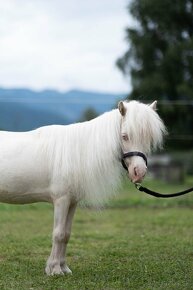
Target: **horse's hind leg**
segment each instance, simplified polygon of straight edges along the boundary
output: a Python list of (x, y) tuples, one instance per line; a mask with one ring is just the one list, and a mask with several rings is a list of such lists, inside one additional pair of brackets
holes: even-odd
[(66, 230), (66, 228), (67, 218), (71, 202), (69, 196), (65, 196), (58, 199), (54, 202), (54, 220), (53, 237), (52, 248), (50, 256), (48, 259), (45, 271), (46, 271), (46, 274), (50, 275), (59, 274), (63, 274), (63, 271), (61, 267), (61, 259), (63, 258), (64, 252), (63, 254), (64, 249)]

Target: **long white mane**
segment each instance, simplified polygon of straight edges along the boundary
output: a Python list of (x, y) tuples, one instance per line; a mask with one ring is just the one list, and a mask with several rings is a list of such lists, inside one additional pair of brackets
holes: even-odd
[[(110, 195), (114, 194), (120, 183), (121, 177), (123, 170), (120, 162), (122, 153), (121, 146), (121, 116), (119, 110), (115, 109), (100, 116), (90, 121), (66, 126), (55, 126), (43, 127), (37, 130), (40, 138), (44, 141), (49, 137), (49, 143), (43, 142), (42, 150), (46, 151), (50, 167), (54, 169), (54, 174), (53, 179), (55, 178), (64, 182), (66, 189), (76, 196), (74, 198), (83, 199), (92, 204), (101, 205), (107, 200)], [(151, 148), (155, 148), (161, 146), (162, 142), (162, 137), (164, 130), (164, 126), (158, 115), (148, 106), (134, 101), (126, 103), (127, 109), (127, 121), (129, 132), (129, 139), (132, 144), (141, 144), (145, 153), (150, 152)]]

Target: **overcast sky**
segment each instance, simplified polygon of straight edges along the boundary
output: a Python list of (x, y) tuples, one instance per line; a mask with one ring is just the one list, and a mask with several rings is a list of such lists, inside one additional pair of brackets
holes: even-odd
[(126, 9), (129, 0), (49, 0), (0, 0), (0, 87), (26, 87), (38, 90), (47, 88), (65, 91), (74, 88), (79, 89), (103, 91), (104, 92), (128, 92), (130, 88), (129, 83), (123, 77), (120, 71), (115, 67), (115, 60), (125, 52), (127, 45), (124, 39), (125, 35), (124, 30), (131, 23), (131, 19)]

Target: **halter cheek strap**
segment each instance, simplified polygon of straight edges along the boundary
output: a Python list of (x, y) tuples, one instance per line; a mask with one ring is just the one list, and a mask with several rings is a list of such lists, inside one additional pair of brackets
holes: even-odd
[(138, 156), (143, 158), (146, 164), (147, 167), (147, 158), (144, 153), (136, 151), (132, 151), (134, 152), (128, 152), (123, 154), (122, 157), (121, 161), (122, 165), (123, 166), (125, 170), (129, 170), (128, 169), (125, 163), (124, 159), (127, 158), (135, 156)]

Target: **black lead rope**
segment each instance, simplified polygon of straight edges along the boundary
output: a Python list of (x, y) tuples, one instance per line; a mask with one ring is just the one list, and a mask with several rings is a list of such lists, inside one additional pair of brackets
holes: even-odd
[[(181, 196), (193, 191), (193, 187), (190, 188), (186, 190), (180, 192), (169, 194), (162, 194), (151, 190), (145, 187), (144, 187), (139, 183), (135, 183), (135, 186), (139, 191), (144, 192), (152, 196), (159, 198), (169, 198), (174, 197)], [(138, 156), (143, 158), (147, 167), (147, 158), (144, 153), (137, 151), (133, 151), (131, 152), (127, 152), (122, 154), (122, 157), (121, 162), (124, 169), (128, 171), (128, 169), (125, 163), (125, 159), (128, 158), (135, 156)]]
[(163, 194), (156, 192), (153, 191), (147, 188), (142, 186), (141, 184), (137, 183), (136, 182), (135, 186), (139, 191), (144, 192), (152, 196), (160, 198), (169, 198), (174, 197), (181, 196), (193, 191), (193, 187), (190, 188), (186, 190), (180, 192), (169, 194)]

